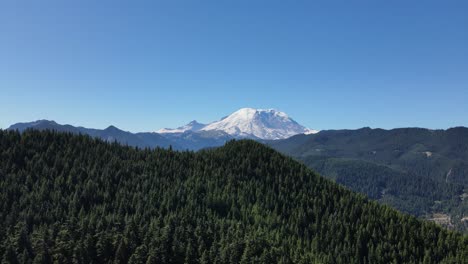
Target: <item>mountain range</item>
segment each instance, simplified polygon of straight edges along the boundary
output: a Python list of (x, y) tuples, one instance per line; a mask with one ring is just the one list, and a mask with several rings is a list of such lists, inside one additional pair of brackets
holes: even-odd
[(59, 124), (53, 121), (45, 120), (41, 120), (25, 123), (19, 123), (11, 125), (7, 130), (18, 130), (21, 132), (27, 129), (50, 130), (54, 130), (62, 132), (69, 132), (77, 134), (86, 134), (93, 137), (97, 137), (109, 142), (116, 141), (122, 144), (144, 148), (166, 147), (170, 146), (174, 149), (181, 150), (198, 150), (203, 148), (221, 146), (227, 141), (233, 139), (242, 139), (271, 140), (284, 139), (297, 134), (307, 134), (316, 133), (319, 131), (306, 128), (299, 124), (283, 112), (272, 109), (264, 109), (242, 108), (227, 116), (218, 121), (213, 122), (209, 124), (201, 124), (194, 120), (187, 124), (175, 129), (167, 128), (161, 129), (155, 132), (147, 132), (133, 133), (122, 130), (114, 126), (110, 126), (103, 130), (72, 126)]
[(116, 141), (122, 144), (143, 148), (148, 147), (152, 148), (157, 147), (168, 147), (175, 144), (163, 136), (156, 133), (147, 132), (145, 133), (133, 133), (122, 130), (112, 125), (104, 129), (98, 129), (78, 127), (66, 124), (66, 125), (59, 124), (54, 121), (46, 120), (38, 120), (38, 121), (23, 123), (18, 123), (10, 126), (7, 130), (18, 130), (19, 132), (23, 132), (28, 129), (43, 130), (53, 130), (59, 132), (67, 132), (75, 134), (84, 134), (101, 139), (108, 142)]
[(57, 124), (53, 121), (43, 120), (27, 123), (19, 123), (12, 125), (8, 129), (22, 132), (28, 129), (51, 130), (76, 134), (85, 134), (111, 142), (116, 141), (122, 144), (142, 148), (171, 147), (176, 150), (196, 150), (221, 146), (231, 139), (250, 138), (269, 145), (279, 151), (295, 158), (321, 174), (353, 190), (364, 194), (370, 198), (421, 218), (433, 220), (445, 226), (468, 232), (468, 128), (460, 127), (443, 130), (435, 130), (420, 128), (404, 128), (388, 130), (365, 128), (354, 130), (328, 130), (318, 131), (309, 129), (299, 124), (282, 112), (270, 109), (243, 108), (220, 120), (205, 125), (195, 121), (174, 129), (167, 128), (152, 132), (132, 133), (110, 126), (103, 130)]

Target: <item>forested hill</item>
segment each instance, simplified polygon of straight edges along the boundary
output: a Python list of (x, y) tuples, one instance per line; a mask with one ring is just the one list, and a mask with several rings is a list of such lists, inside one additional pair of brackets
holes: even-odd
[(450, 228), (454, 228), (468, 233), (468, 127), (457, 127), (444, 130), (434, 130), (418, 128), (403, 128), (390, 130), (365, 128), (354, 130), (336, 130), (322, 131), (313, 135), (299, 135), (283, 140), (267, 142), (271, 146), (280, 151), (296, 158), (314, 170), (327, 177), (331, 178), (355, 191), (361, 192), (374, 199), (398, 209), (422, 218), (433, 219)]
[(27, 131), (21, 134), (13, 131), (0, 131), (0, 253), (3, 263), (268, 263), (465, 263), (468, 258), (468, 238), (378, 204), (318, 176), (301, 164), (253, 141), (233, 141), (218, 149), (195, 152), (178, 152), (163, 149), (141, 150), (108, 143), (86, 136), (44, 131)]
[[(365, 128), (354, 130), (330, 130), (311, 135), (299, 135), (283, 140), (269, 142), (273, 147), (283, 152), (297, 157), (316, 156), (322, 156), (359, 159), (391, 166), (396, 169), (410, 172), (424, 177), (468, 186), (468, 177), (466, 177), (468, 169), (468, 127), (457, 127), (444, 130), (434, 130), (419, 128), (403, 128), (390, 130)], [(446, 177), (450, 170), (450, 176)]]

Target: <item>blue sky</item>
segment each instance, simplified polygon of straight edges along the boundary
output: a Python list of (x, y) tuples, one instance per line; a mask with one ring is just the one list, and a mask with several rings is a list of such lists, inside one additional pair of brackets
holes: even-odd
[(242, 107), (275, 108), (283, 111), (305, 126), (320, 129), (356, 128), (366, 126), (388, 128), (412, 126), (442, 128), (468, 124), (468, 1), (460, 1), (197, 1), (193, 0), (157, 1), (6, 1), (0, 2), (0, 129), (16, 122), (46, 119), (88, 127), (103, 128), (111, 124), (130, 131), (150, 131), (165, 127), (175, 127), (196, 119), (201, 122), (214, 121)]

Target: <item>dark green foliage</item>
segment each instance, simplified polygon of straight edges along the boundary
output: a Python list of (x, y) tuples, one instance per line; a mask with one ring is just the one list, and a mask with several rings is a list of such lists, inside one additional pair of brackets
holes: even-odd
[[(459, 127), (446, 130), (433, 130), (417, 128), (405, 128), (389, 130), (364, 128), (356, 130), (338, 130), (322, 131), (318, 134), (294, 136), (288, 139), (270, 142), (273, 147), (285, 153), (300, 157), (315, 155), (322, 156), (364, 160), (377, 163), (425, 177), (464, 185), (468, 185), (468, 177), (462, 173), (468, 170), (468, 128)], [(447, 179), (447, 173), (452, 169), (451, 176)]]
[(28, 131), (23, 133), (0, 131), (0, 256), (3, 263), (260, 263), (422, 263), (462, 263), (468, 259), (468, 239), (457, 233), (442, 229), (434, 224), (423, 222), (371, 201), (315, 174), (299, 163), (253, 141), (229, 142), (222, 148), (194, 153), (159, 149), (141, 150), (108, 143), (85, 136), (51, 132)]
[(468, 195), (468, 128), (459, 127), (446, 130), (432, 130), (416, 128), (406, 128), (389, 130), (365, 128), (356, 130), (335, 130), (325, 131), (312, 135), (300, 135), (284, 140), (268, 142), (273, 147), (302, 161), (308, 166), (323, 175), (331, 178), (355, 191), (363, 193), (374, 199), (390, 205), (402, 211), (424, 218), (431, 218), (433, 213), (444, 213), (450, 215), (453, 222), (447, 226), (468, 232), (468, 221), (460, 221), (463, 217), (468, 216), (468, 199), (462, 200), (463, 194)]
[(429, 212), (434, 209), (434, 201), (441, 201), (442, 207), (449, 208), (459, 206), (461, 202), (459, 197), (463, 192), (463, 187), (457, 184), (448, 183), (442, 184), (435, 180), (397, 171), (388, 167), (365, 161), (345, 159), (341, 158), (330, 158), (313, 156), (309, 156), (302, 159), (305, 164), (318, 172), (322, 175), (326, 175), (337, 182), (346, 186), (353, 190), (366, 194), (370, 198), (385, 202), (397, 208), (402, 211), (418, 216), (424, 216)]

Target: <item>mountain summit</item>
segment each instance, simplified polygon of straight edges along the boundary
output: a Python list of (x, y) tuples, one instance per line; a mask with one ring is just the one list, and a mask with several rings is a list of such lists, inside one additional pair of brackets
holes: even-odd
[(242, 108), (227, 116), (218, 121), (213, 122), (207, 125), (204, 125), (194, 121), (184, 126), (174, 129), (165, 128), (157, 131), (157, 133), (165, 134), (174, 133), (183, 133), (189, 131), (193, 132), (214, 131), (221, 131), (235, 138), (246, 138), (272, 140), (289, 138), (290, 137), (299, 134), (308, 134), (317, 133), (318, 131), (309, 129), (299, 124), (288, 116), (286, 113), (272, 109), (264, 109)]
[(243, 108), (218, 121), (214, 122), (201, 129), (203, 131), (217, 130), (222, 131), (235, 137), (244, 138), (252, 138), (272, 140), (288, 138), (294, 135), (315, 133), (318, 131), (311, 130), (299, 124), (287, 115), (286, 113), (272, 109), (265, 109)]
[(207, 125), (198, 122), (194, 120), (183, 126), (174, 129), (168, 128), (161, 129), (155, 132), (149, 132), (133, 133), (121, 130), (114, 126), (110, 126), (105, 129), (96, 129), (59, 124), (53, 121), (45, 120), (39, 120), (27, 123), (18, 123), (9, 127), (8, 130), (17, 130), (23, 133), (26, 129), (47, 130), (52, 130), (77, 134), (85, 134), (111, 142), (116, 141), (125, 145), (137, 146), (142, 148), (149, 147), (151, 148), (172, 146), (174, 149), (191, 150), (221, 146), (227, 141), (233, 139), (247, 138), (257, 140), (269, 140), (284, 139), (299, 134), (311, 134), (319, 131), (308, 129), (302, 126), (282, 112), (271, 109), (264, 109), (242, 108), (228, 116)]

